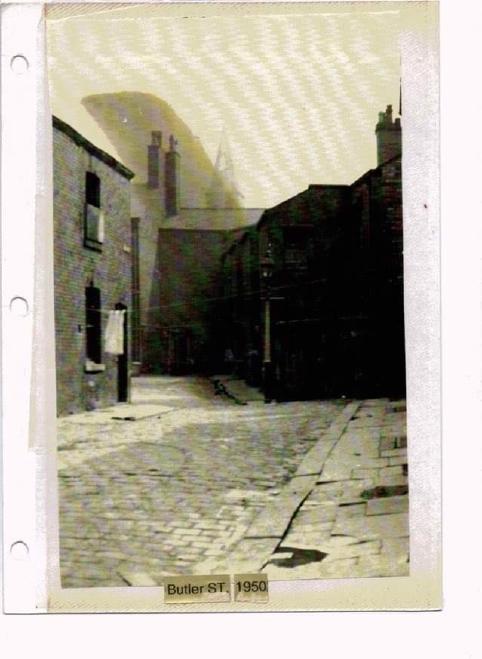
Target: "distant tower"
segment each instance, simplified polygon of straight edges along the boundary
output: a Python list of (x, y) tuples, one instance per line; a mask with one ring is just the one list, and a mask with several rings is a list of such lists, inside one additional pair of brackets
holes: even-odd
[(206, 198), (207, 206), (211, 208), (236, 208), (240, 206), (240, 200), (243, 196), (238, 187), (235, 176), (234, 167), (230, 151), (227, 135), (223, 128), (214, 169), (210, 185), (206, 193)]
[(389, 160), (395, 156), (401, 154), (402, 145), (401, 142), (401, 127), (400, 118), (396, 118), (393, 122), (392, 110), (392, 106), (388, 105), (385, 112), (380, 112), (378, 122), (376, 126), (377, 146), (377, 166)]

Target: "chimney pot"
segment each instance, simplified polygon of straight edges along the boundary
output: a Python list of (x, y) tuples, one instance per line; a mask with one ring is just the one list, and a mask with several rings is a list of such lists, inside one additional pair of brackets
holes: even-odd
[(173, 135), (170, 135), (169, 141), (170, 151), (172, 152), (176, 152), (177, 150), (177, 146), (178, 142), (177, 141), (174, 137)]
[(379, 120), (376, 127), (377, 143), (377, 164), (379, 165), (389, 160), (393, 157), (401, 153), (401, 130), (400, 119), (398, 118), (393, 122), (391, 105), (387, 105), (386, 112), (379, 113)]
[(162, 145), (162, 131), (152, 131), (151, 135), (152, 143), (153, 146), (157, 146), (161, 147)]
[(180, 206), (180, 156), (176, 149), (177, 145), (177, 141), (172, 134), (169, 139), (170, 150), (166, 153), (165, 166), (165, 204), (167, 218), (178, 214)]

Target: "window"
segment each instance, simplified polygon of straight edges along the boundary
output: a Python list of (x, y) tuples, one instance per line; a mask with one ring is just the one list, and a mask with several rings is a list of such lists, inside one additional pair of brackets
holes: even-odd
[(86, 172), (85, 187), (85, 223), (84, 242), (85, 246), (101, 251), (104, 239), (104, 219), (103, 214), (100, 208), (100, 180), (98, 176), (91, 172)]
[(86, 320), (86, 357), (87, 361), (97, 365), (101, 364), (102, 359), (101, 340), (101, 300), (100, 289), (91, 285), (85, 288)]
[(86, 172), (86, 203), (95, 207), (100, 208), (100, 181), (99, 177), (95, 174), (91, 172)]
[(294, 228), (287, 228), (284, 233), (284, 259), (286, 267), (298, 269), (306, 269), (308, 265), (308, 261), (311, 247), (311, 233), (308, 229)]

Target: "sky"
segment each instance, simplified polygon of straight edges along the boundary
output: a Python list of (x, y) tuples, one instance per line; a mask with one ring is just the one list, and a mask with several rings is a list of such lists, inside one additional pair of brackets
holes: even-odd
[(55, 6), (48, 21), (48, 56), (52, 111), (99, 147), (118, 157), (116, 150), (80, 103), (89, 94), (134, 91), (152, 93), (166, 101), (200, 140), (214, 163), (223, 128), (228, 137), (237, 181), (247, 207), (268, 208), (298, 193), (312, 183), (349, 184), (376, 164), (376, 143), (374, 131), (379, 112), (391, 103), (397, 116), (400, 89), (399, 12), (388, 3), (380, 2), (368, 4), (330, 3), (311, 5), (206, 6), (127, 5), (100, 11), (69, 16), (67, 7)]

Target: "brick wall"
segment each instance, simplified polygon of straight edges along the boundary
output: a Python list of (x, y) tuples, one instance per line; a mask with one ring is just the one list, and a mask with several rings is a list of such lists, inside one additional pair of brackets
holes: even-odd
[(177, 337), (187, 336), (189, 343), (187, 351), (191, 364), (179, 365), (184, 369), (201, 370), (211, 361), (217, 357), (211, 351), (222, 350), (217, 339), (219, 329), (217, 323), (221, 319), (216, 316), (219, 306), (222, 293), (221, 284), (221, 256), (230, 240), (229, 232), (221, 231), (160, 229), (158, 239), (158, 269), (160, 273), (158, 302), (159, 308), (159, 318), (162, 329), (159, 335), (161, 360), (160, 369), (164, 372), (172, 370), (169, 361), (174, 358), (172, 344), (170, 358), (167, 332), (177, 330)]
[[(256, 226), (259, 248), (259, 257), (263, 258), (270, 242), (272, 259), (271, 296), (271, 349), (276, 397), (281, 398), (341, 395), (402, 395), (404, 391), (403, 252), (401, 156), (397, 156), (365, 174), (351, 186), (313, 185), (298, 195), (266, 211)], [(241, 356), (246, 354), (256, 327), (260, 325), (259, 306), (250, 294), (247, 240), (247, 235), (230, 246), (223, 259), (224, 290), (228, 300), (224, 306), (226, 317), (226, 333)]]
[[(104, 340), (107, 314), (102, 313), (102, 360), (106, 370), (98, 373), (85, 373), (86, 340), (85, 323), (85, 288), (91, 283), (101, 290), (102, 311), (114, 310), (116, 303), (122, 303), (131, 311), (131, 273), (130, 184), (127, 178), (58, 128), (54, 126), (53, 165), (54, 175), (54, 262), (57, 392), (57, 408), (60, 415), (111, 404), (117, 401), (117, 357), (104, 352)], [(84, 222), (85, 176), (88, 170), (100, 177), (101, 193), (101, 206), (105, 219), (104, 242), (100, 253), (84, 246)]]

